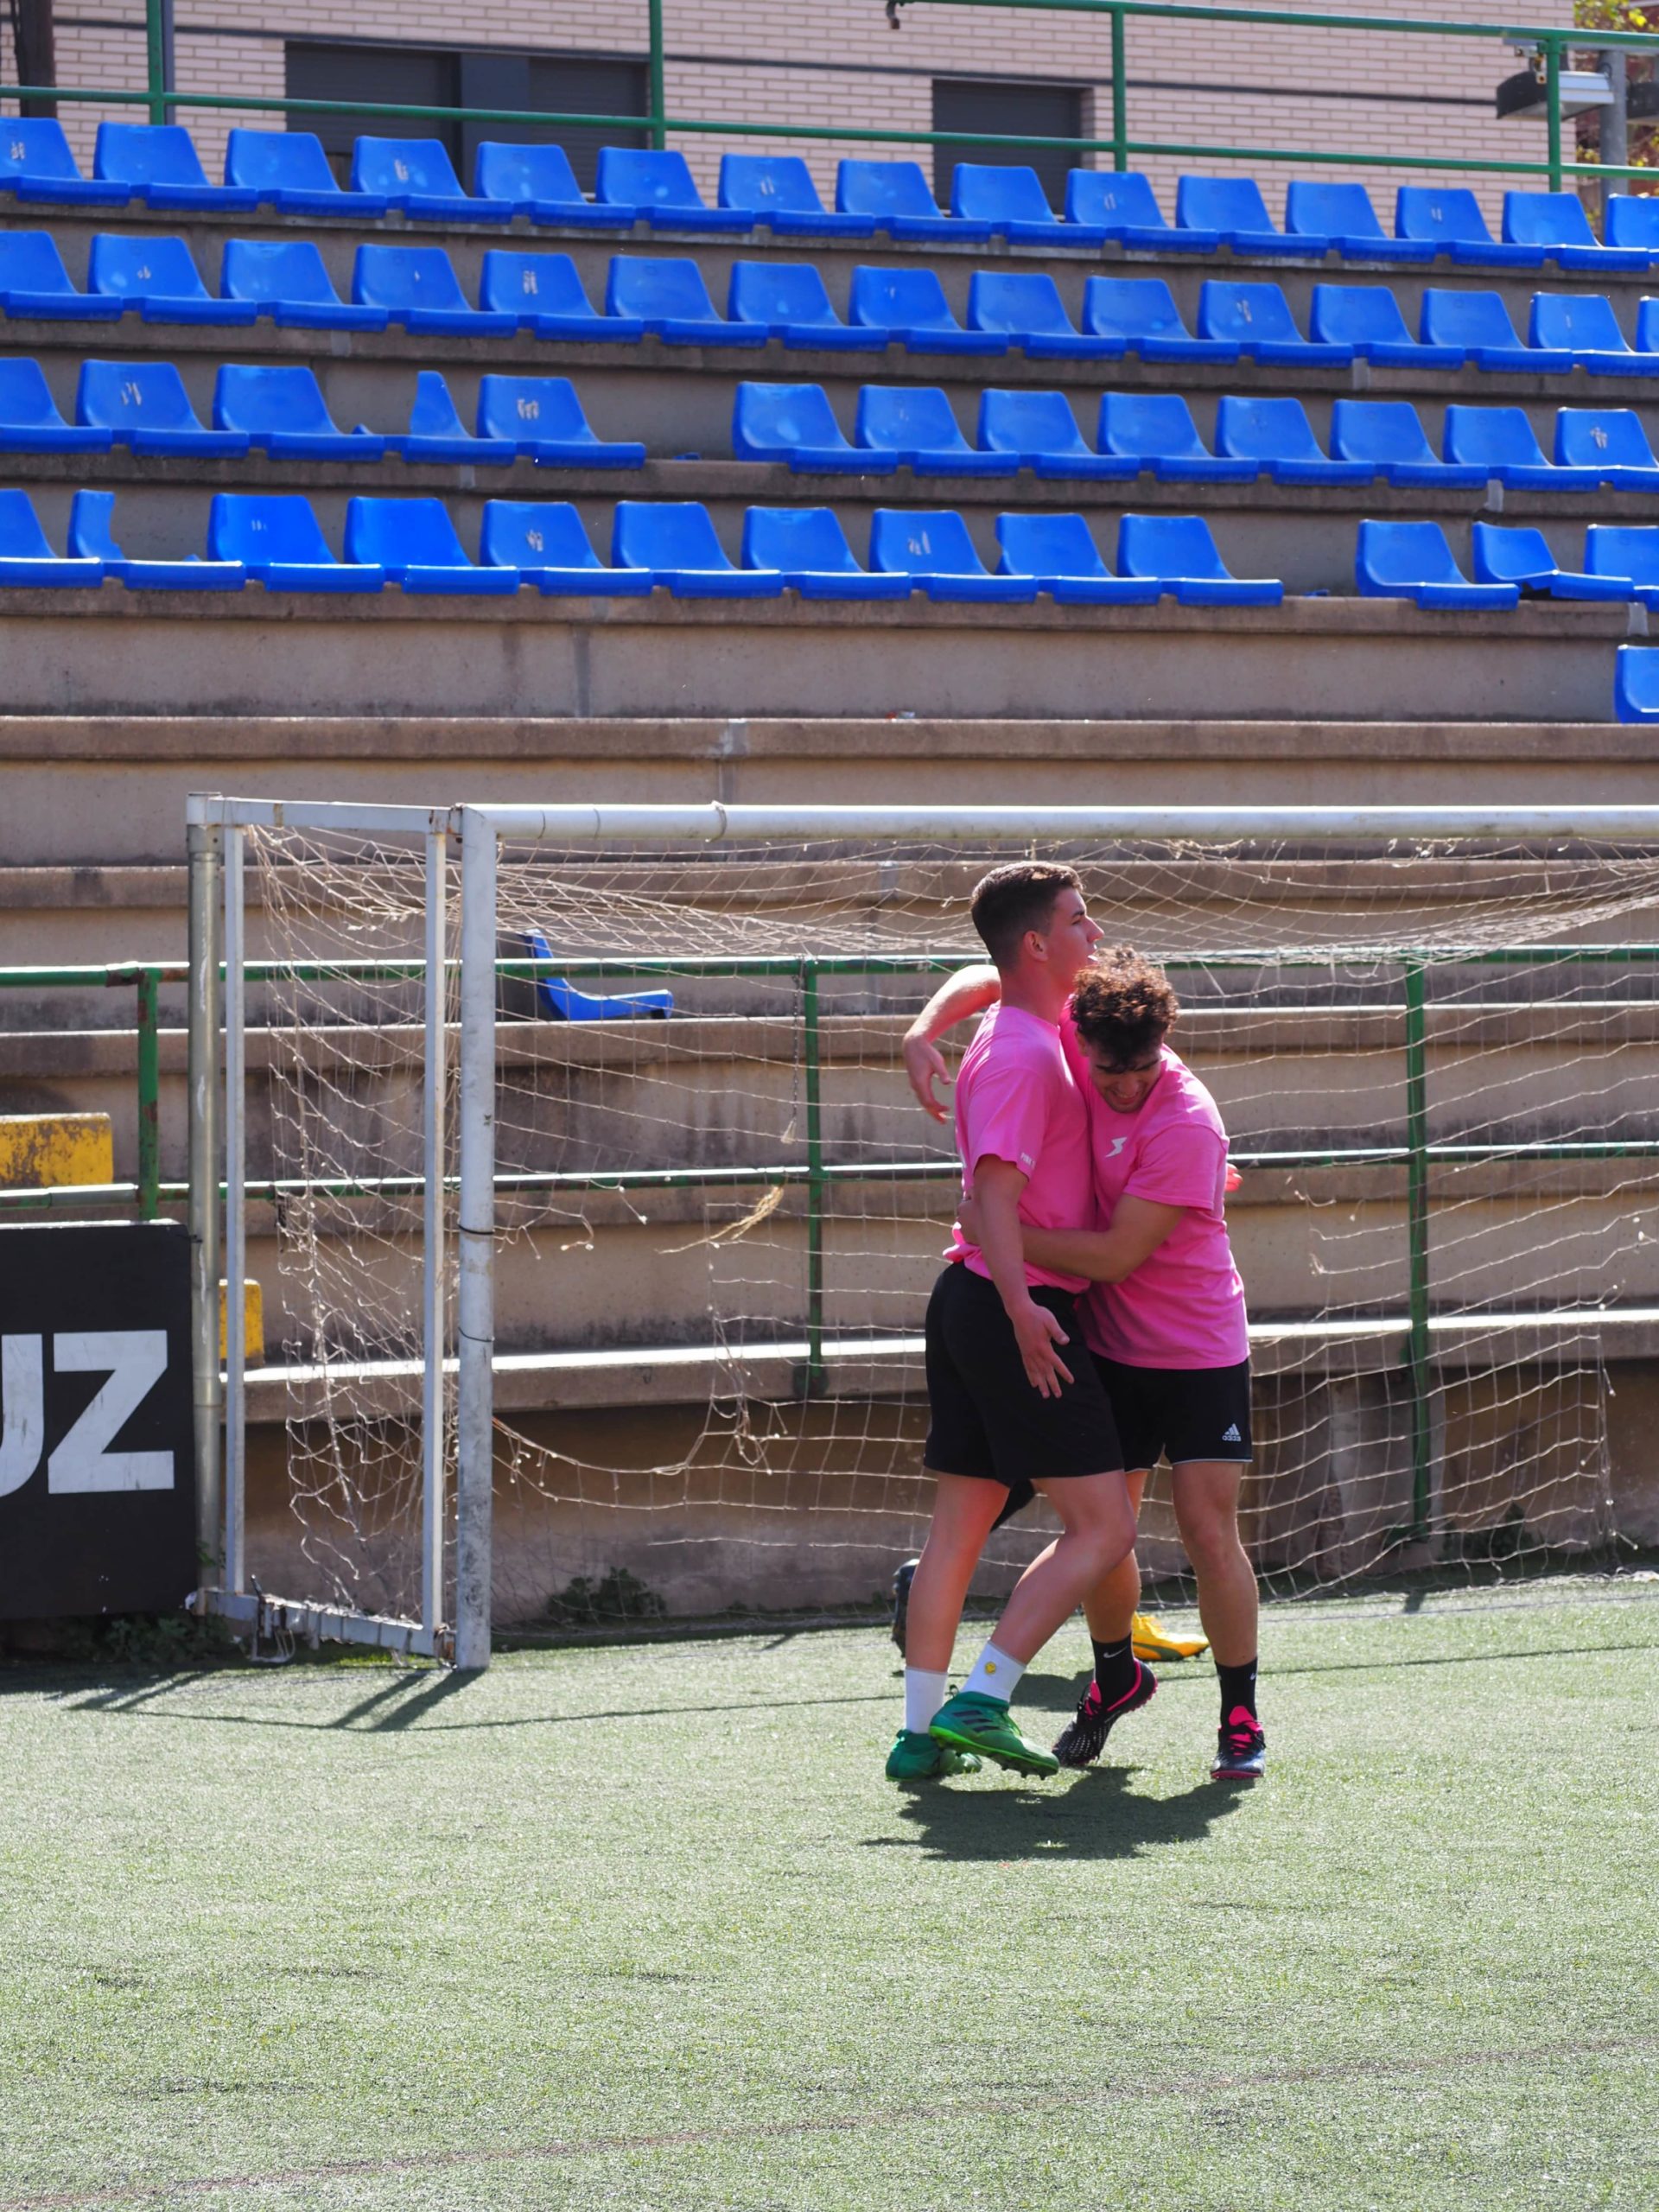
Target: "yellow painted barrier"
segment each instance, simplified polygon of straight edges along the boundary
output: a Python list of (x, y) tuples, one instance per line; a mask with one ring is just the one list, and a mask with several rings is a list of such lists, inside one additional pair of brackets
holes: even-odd
[[(244, 1325), (245, 1361), (251, 1365), (263, 1360), (264, 1354), (262, 1287), (258, 1281), (250, 1279), (244, 1282)], [(222, 1363), (227, 1357), (226, 1283), (221, 1280), (219, 1287), (219, 1357)]]
[(48, 1113), (0, 1116), (0, 1189), (29, 1189), (111, 1183), (115, 1180), (111, 1125), (109, 1116), (95, 1113)]

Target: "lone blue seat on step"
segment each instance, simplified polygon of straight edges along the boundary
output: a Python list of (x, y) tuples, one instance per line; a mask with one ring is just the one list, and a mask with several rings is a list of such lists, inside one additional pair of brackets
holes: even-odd
[(854, 442), (861, 448), (891, 454), (918, 474), (973, 476), (1009, 476), (1017, 473), (1018, 460), (1005, 454), (977, 452), (968, 446), (942, 388), (869, 385), (861, 389), (857, 406)]
[(442, 500), (435, 498), (400, 499), (353, 497), (347, 503), (345, 531), (346, 560), (365, 565), (378, 565), (407, 593), (475, 596), (507, 596), (518, 592), (521, 580), (518, 569), (498, 565), (479, 566), (466, 555)]
[(1177, 226), (1213, 232), (1236, 252), (1261, 256), (1322, 257), (1330, 245), (1327, 237), (1306, 233), (1288, 237), (1278, 230), (1268, 212), (1258, 185), (1249, 178), (1182, 176), (1177, 181)]
[(1120, 519), (1116, 567), (1122, 575), (1154, 578), (1182, 604), (1203, 606), (1279, 604), (1283, 599), (1283, 582), (1274, 579), (1241, 579), (1233, 577), (1222, 561), (1209, 525), (1204, 518), (1125, 514)]
[(569, 503), (489, 500), (484, 505), (480, 558), (486, 563), (515, 569), (545, 595), (645, 596), (657, 582), (650, 569), (609, 569), (599, 560), (575, 506)]
[(1607, 245), (1627, 250), (1635, 249), (1646, 252), (1650, 265), (1659, 259), (1659, 199), (1652, 195), (1609, 192), (1605, 200), (1605, 230)]
[(1357, 540), (1355, 573), (1357, 589), (1362, 596), (1408, 598), (1424, 609), (1513, 608), (1520, 594), (1516, 583), (1471, 582), (1459, 569), (1440, 524), (1432, 521), (1366, 520), (1360, 522)]
[(1502, 225), (1503, 239), (1509, 243), (1540, 246), (1547, 258), (1564, 269), (1605, 275), (1641, 273), (1649, 264), (1646, 250), (1603, 244), (1596, 238), (1582, 202), (1576, 192), (1559, 191), (1508, 190), (1504, 194)]
[(735, 569), (720, 543), (706, 506), (698, 502), (653, 503), (619, 500), (613, 522), (612, 566), (647, 569), (676, 596), (775, 597), (782, 592), (783, 580), (778, 572)]
[(305, 365), (267, 365), (226, 364), (219, 368), (216, 380), (213, 413), (216, 428), (245, 433), (251, 445), (274, 457), (378, 462), (386, 453), (385, 437), (362, 430), (343, 433), (330, 416), (315, 372)]
[(1430, 262), (1438, 251), (1433, 241), (1392, 238), (1384, 232), (1366, 187), (1357, 182), (1298, 179), (1287, 183), (1286, 233), (1313, 241), (1322, 238), (1346, 259), (1401, 264)]
[(226, 181), (253, 192), (258, 204), (274, 206), (283, 213), (374, 220), (386, 213), (388, 202), (382, 196), (359, 190), (346, 191), (335, 179), (318, 136), (304, 130), (262, 130), (237, 127), (229, 131), (226, 157)]
[(1082, 327), (1090, 335), (1107, 340), (1109, 359), (1132, 352), (1147, 361), (1235, 363), (1238, 359), (1238, 346), (1231, 341), (1194, 337), (1186, 327), (1166, 282), (1161, 278), (1128, 278), (1091, 276), (1085, 283)]
[(484, 140), (477, 145), (474, 165), (474, 194), (477, 199), (504, 204), (538, 223), (613, 231), (632, 227), (636, 211), (631, 207), (598, 207), (582, 194), (564, 148), (555, 143), (525, 143)]
[(1484, 371), (1565, 374), (1573, 365), (1573, 355), (1566, 350), (1534, 348), (1522, 344), (1502, 296), (1495, 290), (1459, 290), (1427, 288), (1423, 295), (1419, 334), (1423, 343), (1459, 346)]
[(1471, 557), (1476, 580), (1484, 582), (1512, 582), (1522, 594), (1576, 601), (1623, 601), (1635, 596), (1630, 579), (1560, 570), (1541, 531), (1529, 527), (1508, 527), (1477, 520), (1471, 530)]
[(1614, 694), (1614, 717), (1622, 723), (1659, 723), (1659, 647), (1622, 645), (1617, 650)]
[(816, 264), (738, 260), (731, 266), (727, 312), (731, 321), (759, 327), (789, 348), (872, 353), (886, 351), (887, 332), (850, 327), (836, 314)]
[(278, 326), (305, 328), (385, 330), (389, 320), (384, 308), (340, 302), (315, 241), (302, 239), (260, 241), (230, 239), (224, 245), (219, 289), (225, 298), (253, 302), (259, 310), (270, 315)]
[(1472, 190), (1463, 187), (1443, 186), (1423, 187), (1401, 186), (1396, 194), (1395, 229), (1401, 238), (1430, 241), (1455, 263), (1480, 266), (1535, 269), (1542, 266), (1543, 252), (1538, 246), (1499, 242), (1492, 238)]
[(1035, 577), (991, 575), (975, 549), (962, 516), (955, 512), (877, 509), (871, 522), (870, 566), (880, 573), (907, 576), (931, 600), (1030, 603), (1038, 594)]
[(795, 472), (857, 474), (890, 474), (899, 466), (898, 454), (857, 448), (847, 442), (823, 387), (816, 385), (783, 385), (740, 381), (734, 404), (732, 440), (734, 456), (741, 461), (784, 462)]
[(746, 514), (742, 546), (743, 566), (781, 574), (785, 586), (804, 598), (865, 601), (908, 598), (912, 586), (907, 575), (874, 575), (857, 562), (836, 514), (830, 508), (792, 509), (751, 507)]
[(1084, 517), (1078, 514), (1003, 513), (998, 516), (995, 525), (1001, 552), (998, 574), (1034, 577), (1039, 589), (1061, 604), (1152, 604), (1161, 595), (1158, 580), (1116, 576), (1107, 568)]
[(42, 202), (103, 207), (126, 206), (134, 197), (133, 187), (122, 182), (89, 180), (82, 175), (60, 123), (54, 118), (8, 116), (0, 127), (0, 192), (9, 192), (22, 203)]
[(1274, 283), (1246, 283), (1216, 278), (1201, 285), (1198, 321), (1198, 337), (1235, 344), (1241, 356), (1264, 364), (1345, 367), (1353, 359), (1352, 349), (1345, 344), (1305, 339), (1297, 327), (1282, 289)]
[(1659, 490), (1659, 457), (1655, 456), (1639, 416), (1630, 409), (1587, 410), (1563, 408), (1557, 410), (1554, 457), (1557, 465), (1595, 473), (1599, 481), (1613, 488), (1649, 492)]
[(1551, 465), (1540, 447), (1524, 409), (1518, 407), (1479, 407), (1452, 404), (1446, 409), (1442, 452), (1448, 461), (1481, 467), (1491, 478), (1510, 488), (1549, 491), (1594, 491), (1599, 480), (1597, 473)]
[(1015, 243), (1097, 248), (1107, 238), (1106, 228), (1056, 217), (1035, 170), (1027, 166), (988, 164), (963, 161), (953, 170), (951, 212), (954, 218), (989, 226), (994, 234)]
[(241, 562), (249, 575), (272, 590), (309, 590), (348, 594), (376, 593), (385, 588), (385, 571), (379, 565), (340, 563), (330, 549), (308, 499), (302, 495), (217, 493), (209, 511), (207, 551), (210, 560)]
[(1067, 223), (1099, 232), (1126, 249), (1198, 254), (1214, 253), (1221, 244), (1218, 232), (1201, 228), (1176, 229), (1165, 217), (1148, 177), (1144, 173), (1073, 169), (1068, 173), (1065, 212)]
[(257, 317), (258, 308), (250, 302), (217, 300), (209, 296), (182, 237), (152, 237), (136, 233), (100, 233), (92, 238), (89, 262), (89, 291), (120, 299), (139, 309), (143, 321), (220, 326), (250, 326)]
[(1659, 528), (1649, 525), (1619, 525), (1593, 524), (1586, 532), (1586, 569), (1592, 575), (1624, 580), (1630, 585), (1632, 595), (1649, 608), (1659, 606)]
[(827, 211), (805, 162), (800, 156), (727, 153), (721, 159), (718, 194), (719, 207), (747, 213), (755, 225), (765, 224), (774, 235), (868, 239), (876, 227), (871, 217)]
[(708, 207), (698, 190), (684, 156), (677, 150), (603, 147), (598, 156), (595, 197), (598, 205), (630, 207), (658, 230), (749, 232), (754, 221), (747, 210)]
[(988, 389), (981, 394), (976, 442), (980, 450), (1009, 454), (1042, 478), (1131, 480), (1140, 471), (1137, 459), (1096, 453), (1084, 442), (1067, 397), (1064, 392)]
[(1575, 364), (1592, 375), (1650, 376), (1659, 372), (1659, 355), (1632, 352), (1620, 326), (1610, 299), (1599, 295), (1536, 294), (1532, 298), (1528, 339), (1533, 347), (1566, 351)]
[(353, 262), (353, 301), (386, 310), (390, 321), (413, 333), (440, 333), (459, 335), (510, 335), (518, 326), (515, 315), (474, 308), (464, 295), (447, 251), (441, 248), (365, 244), (358, 247)]
[(461, 223), (479, 221), (498, 224), (510, 221), (515, 210), (511, 200), (479, 200), (465, 193), (443, 142), (435, 138), (396, 138), (360, 135), (355, 141), (352, 173), (353, 189), (384, 199), (388, 205), (417, 219)]
[(177, 366), (163, 361), (114, 362), (86, 359), (80, 366), (76, 417), (83, 423), (99, 426), (105, 438), (112, 435), (135, 453), (200, 457), (245, 455), (250, 439), (244, 431), (204, 427), (194, 410)]
[(1001, 334), (1032, 359), (1105, 359), (1116, 352), (1109, 341), (1078, 333), (1067, 313), (1053, 276), (1039, 272), (979, 271), (970, 280), (967, 321), (971, 328)]
[(55, 588), (99, 585), (104, 578), (103, 563), (96, 558), (56, 556), (47, 538), (29, 495), (19, 489), (0, 489), (0, 589), (16, 586)]
[(10, 318), (114, 322), (126, 311), (127, 302), (80, 293), (72, 283), (55, 240), (46, 232), (0, 232), (0, 306)]
[[(543, 974), (533, 978), (537, 1010), (547, 1019), (581, 1021), (666, 1018), (672, 1013), (673, 999), (671, 990), (659, 989), (623, 994), (592, 994), (577, 989), (563, 976)], [(531, 929), (524, 935), (525, 955), (533, 961), (551, 961), (556, 957), (543, 932)]]
[(99, 125), (94, 152), (94, 175), (97, 179), (124, 186), (157, 209), (250, 212), (259, 204), (257, 192), (232, 184), (214, 184), (207, 176), (188, 130), (181, 124), (142, 124), (105, 120)]
[(766, 329), (725, 321), (714, 308), (698, 264), (694, 259), (617, 256), (611, 261), (606, 301), (607, 314), (639, 319), (645, 332), (670, 344), (762, 346), (769, 341)]
[(597, 341), (637, 343), (644, 334), (644, 323), (637, 317), (598, 313), (588, 298), (571, 256), (562, 252), (529, 252), (493, 248), (483, 254), (480, 298), (485, 310), (509, 316), (518, 327), (531, 330), (537, 337), (575, 342)]
[(1098, 416), (1098, 445), (1103, 453), (1132, 457), (1161, 481), (1252, 481), (1262, 471), (1255, 461), (1217, 456), (1202, 442), (1186, 399), (1179, 394), (1156, 395), (1128, 392), (1103, 394)]
[(836, 205), (841, 211), (871, 218), (876, 228), (896, 239), (977, 243), (988, 241), (992, 233), (989, 224), (947, 216), (941, 212), (918, 163), (910, 161), (881, 161), (844, 158), (838, 164)]
[(112, 536), (112, 512), (115, 494), (110, 491), (82, 488), (73, 493), (67, 542), (71, 556), (100, 563), (105, 574), (135, 589), (241, 590), (247, 575), (242, 563), (207, 561), (194, 556), (182, 559), (128, 558)]
[(1319, 283), (1312, 288), (1310, 334), (1321, 343), (1348, 346), (1354, 355), (1382, 365), (1458, 370), (1466, 359), (1461, 346), (1425, 344), (1413, 340), (1392, 289), (1381, 285)]
[[(510, 466), (518, 454), (515, 442), (486, 429), (481, 421), (477, 435), (467, 429), (443, 375), (434, 369), (417, 372), (416, 386), (407, 430), (387, 435), (384, 440), (386, 453), (400, 454), (406, 462), (468, 466)], [(359, 433), (368, 426), (359, 424)]]
[(79, 425), (67, 424), (57, 406), (41, 366), (35, 359), (22, 357), (0, 357), (0, 452), (47, 452), (108, 451), (112, 442), (111, 429), (82, 418)]
[(1635, 347), (1637, 352), (1646, 354), (1659, 353), (1659, 300), (1650, 296), (1642, 298), (1637, 304), (1635, 340)]
[(510, 455), (515, 452), (543, 466), (633, 469), (645, 464), (645, 448), (641, 442), (599, 440), (589, 425), (573, 383), (567, 378), (486, 373), (480, 379), (477, 412), (479, 435), (503, 443)]
[(1006, 336), (963, 329), (950, 308), (938, 276), (932, 270), (858, 266), (853, 272), (848, 315), (852, 326), (881, 333), (902, 343), (908, 351), (990, 355), (1003, 355), (1009, 350)]
[(1320, 448), (1301, 401), (1293, 397), (1224, 396), (1218, 402), (1216, 422), (1216, 450), (1224, 456), (1252, 461), (1275, 482), (1288, 484), (1352, 484), (1373, 481), (1376, 471), (1371, 462), (1334, 460)]
[(1455, 466), (1433, 454), (1414, 407), (1404, 401), (1360, 401), (1344, 398), (1332, 402), (1330, 447), (1335, 458), (1368, 462), (1390, 484), (1445, 487), (1484, 486), (1489, 479), (1484, 466)]

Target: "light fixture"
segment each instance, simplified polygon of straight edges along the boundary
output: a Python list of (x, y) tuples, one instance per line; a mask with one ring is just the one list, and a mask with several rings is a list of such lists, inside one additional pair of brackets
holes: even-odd
[[(1510, 49), (1527, 59), (1529, 66), (1501, 81), (1496, 90), (1496, 110), (1498, 118), (1546, 117), (1548, 100), (1544, 63), (1535, 46), (1518, 43)], [(1608, 74), (1599, 71), (1563, 69), (1559, 72), (1560, 112), (1564, 118), (1613, 105), (1614, 95)]]

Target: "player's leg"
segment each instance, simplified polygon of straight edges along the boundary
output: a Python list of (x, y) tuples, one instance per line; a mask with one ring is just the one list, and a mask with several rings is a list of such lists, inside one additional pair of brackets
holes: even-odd
[[(906, 1652), (909, 1594), (916, 1570), (919, 1565), (919, 1556), (901, 1562), (893, 1577), (893, 1608), (891, 1636), (902, 1657)], [(1029, 1481), (1020, 1481), (1011, 1487), (992, 1527), (991, 1534), (1027, 1507), (1033, 1500), (1036, 1492)]]
[(1224, 1780), (1255, 1780), (1265, 1771), (1265, 1738), (1257, 1712), (1258, 1596), (1255, 1573), (1241, 1539), (1238, 1517), (1241, 1481), (1252, 1453), (1248, 1361), (1230, 1369), (1189, 1371), (1169, 1446), (1176, 1521), (1197, 1581), (1200, 1615), (1217, 1667), (1220, 1693), (1220, 1723), (1213, 1777)]
[[(1084, 1768), (1099, 1757), (1116, 1723), (1151, 1701), (1158, 1685), (1152, 1669), (1135, 1656), (1133, 1647), (1134, 1624), (1141, 1592), (1138, 1558), (1133, 1551), (1085, 1594), (1084, 1607), (1093, 1652), (1093, 1670), (1071, 1719), (1053, 1744), (1054, 1755), (1063, 1767)], [(1138, 1467), (1125, 1476), (1132, 1510), (1138, 1516), (1148, 1470)]]
[(969, 1755), (936, 1742), (928, 1732), (932, 1719), (947, 1701), (949, 1669), (963, 1604), (986, 1538), (1005, 1503), (1006, 1489), (995, 1480), (944, 1473), (937, 1476), (933, 1518), (911, 1584), (906, 1650), (904, 1719), (886, 1768), (890, 1780), (925, 1779), (941, 1773), (972, 1770), (978, 1762)]

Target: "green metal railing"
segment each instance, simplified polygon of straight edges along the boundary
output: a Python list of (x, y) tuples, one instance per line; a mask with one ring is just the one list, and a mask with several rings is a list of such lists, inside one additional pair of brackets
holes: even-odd
[[(1065, 137), (912, 130), (670, 114), (666, 109), (664, 0), (647, 0), (647, 113), (628, 115), (280, 98), (194, 91), (168, 84), (162, 0), (146, 0), (147, 68), (145, 86), (0, 86), (0, 99), (85, 101), (143, 107), (154, 124), (169, 119), (175, 108), (294, 116), (344, 113), (375, 122), (419, 121), (645, 130), (652, 147), (662, 148), (671, 133), (781, 140), (1019, 149), (1045, 149), (1107, 156), (1120, 172), (1146, 156), (1545, 177), (1551, 189), (1560, 189), (1568, 164), (1564, 158), (1561, 77), (1564, 58), (1573, 49), (1659, 53), (1659, 34), (1432, 20), (1284, 9), (1175, 4), (1173, 0), (885, 0), (889, 19), (897, 29), (902, 6), (982, 6), (1108, 18), (1111, 131), (1107, 137)], [(1220, 145), (1132, 137), (1128, 103), (1127, 26), (1130, 19), (1222, 26), (1231, 24), (1526, 44), (1540, 56), (1545, 98), (1545, 159), (1359, 152), (1351, 149)], [(1652, 178), (1648, 166), (1593, 164), (1598, 179)]]

